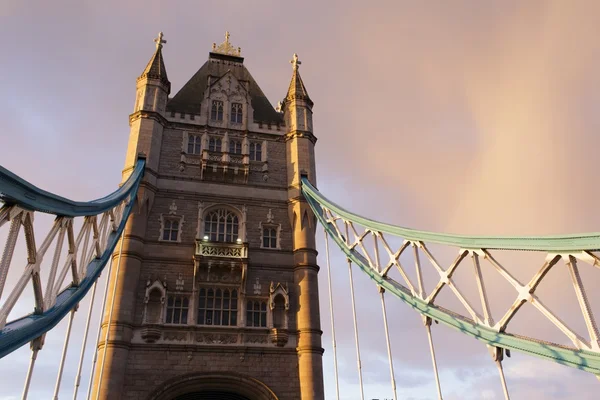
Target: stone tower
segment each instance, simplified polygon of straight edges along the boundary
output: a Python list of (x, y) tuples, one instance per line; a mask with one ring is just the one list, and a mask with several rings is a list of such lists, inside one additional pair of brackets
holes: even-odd
[(285, 99), (275, 110), (242, 62), (241, 49), (231, 46), (228, 32), (222, 45), (214, 44), (207, 61), (173, 98), (169, 98), (170, 88), (162, 52), (164, 41), (160, 32), (152, 58), (137, 81), (137, 89), (123, 179), (127, 178), (140, 154), (145, 154), (147, 165), (136, 206), (114, 255), (93, 388), (92, 399), (124, 399), (173, 400), (196, 399), (282, 400), (323, 400), (322, 354), (315, 241), (315, 218), (300, 192), (300, 179), (303, 174), (316, 184), (312, 114), (312, 102), (300, 77), (298, 56), (294, 55), (292, 79)]

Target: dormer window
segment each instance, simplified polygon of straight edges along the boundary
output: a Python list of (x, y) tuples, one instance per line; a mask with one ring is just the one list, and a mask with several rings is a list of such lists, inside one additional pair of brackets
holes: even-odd
[(212, 101), (211, 114), (211, 120), (218, 121), (222, 121), (223, 119), (223, 102), (221, 101), (214, 100)]
[(215, 138), (211, 137), (209, 140), (209, 151), (216, 152), (221, 152), (222, 144), (222, 140), (219, 138)]
[(242, 124), (243, 112), (242, 104), (240, 103), (232, 103), (231, 106), (231, 122), (233, 123), (237, 123)]
[(229, 153), (232, 154), (242, 154), (242, 144), (240, 141), (236, 140), (230, 140), (229, 143)]
[(189, 135), (188, 138), (188, 148), (187, 153), (190, 154), (201, 154), (201, 136), (197, 135)]
[(261, 143), (256, 143), (252, 142), (249, 146), (249, 157), (251, 161), (262, 161), (262, 147)]

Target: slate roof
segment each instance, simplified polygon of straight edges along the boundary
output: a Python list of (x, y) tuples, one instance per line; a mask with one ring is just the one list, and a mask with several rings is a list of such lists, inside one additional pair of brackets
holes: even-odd
[(215, 53), (211, 52), (208, 60), (192, 77), (167, 104), (168, 111), (190, 114), (200, 114), (201, 104), (208, 86), (208, 78), (212, 77), (214, 82), (230, 71), (240, 81), (244, 81), (249, 83), (249, 92), (251, 99), (251, 104), (254, 110), (254, 121), (277, 123), (283, 122), (283, 116), (275, 110), (256, 82), (247, 69), (243, 64), (243, 58)]
[(170, 83), (168, 79), (163, 57), (162, 52), (162, 46), (159, 46), (150, 60), (140, 77), (141, 78), (145, 77), (159, 80), (168, 87), (168, 92), (170, 92)]

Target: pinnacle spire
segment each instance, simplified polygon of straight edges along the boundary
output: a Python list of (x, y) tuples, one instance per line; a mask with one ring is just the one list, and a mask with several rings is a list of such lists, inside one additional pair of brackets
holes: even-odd
[(168, 79), (163, 57), (162, 52), (163, 43), (167, 43), (167, 41), (163, 39), (163, 32), (159, 32), (158, 37), (153, 40), (156, 44), (156, 49), (152, 57), (141, 75), (138, 79), (144, 78), (148, 78), (160, 80), (168, 89), (170, 92), (170, 83)]
[(305, 87), (300, 75), (299, 71), (299, 67), (301, 63), (298, 58), (298, 55), (294, 53), (293, 58), (290, 62), (293, 67), (293, 73), (289, 88), (285, 99), (302, 99), (308, 102), (312, 106), (313, 103), (310, 98)]

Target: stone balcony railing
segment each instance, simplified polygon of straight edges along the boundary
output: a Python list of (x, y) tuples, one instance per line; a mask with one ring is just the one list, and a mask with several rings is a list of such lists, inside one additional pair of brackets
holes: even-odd
[(235, 258), (240, 259), (248, 257), (248, 248), (246, 243), (237, 243), (215, 242), (203, 240), (196, 240), (196, 255), (199, 256), (211, 257), (228, 258)]

